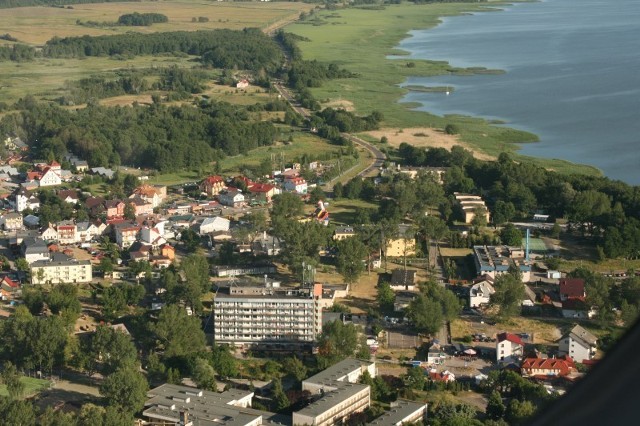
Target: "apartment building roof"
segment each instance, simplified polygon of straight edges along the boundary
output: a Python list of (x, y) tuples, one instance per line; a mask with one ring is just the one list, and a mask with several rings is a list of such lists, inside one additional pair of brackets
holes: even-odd
[(368, 364), (356, 359), (346, 359), (304, 380), (304, 382), (315, 383), (325, 383), (329, 381), (342, 381), (349, 374), (359, 369)]
[(86, 265), (91, 265), (91, 262), (88, 260), (79, 260), (75, 258), (69, 256), (63, 253), (53, 252), (48, 260), (38, 260), (32, 263), (30, 267), (42, 267), (63, 266)]
[(330, 391), (325, 393), (317, 400), (295, 413), (300, 415), (314, 417), (324, 413), (341, 402), (361, 392), (369, 387), (368, 385), (345, 382), (335, 382), (329, 381), (333, 389)]
[(394, 426), (400, 424), (408, 417), (414, 414), (418, 411), (422, 409), (426, 410), (427, 404), (400, 399), (393, 403), (389, 411), (367, 424), (378, 426)]

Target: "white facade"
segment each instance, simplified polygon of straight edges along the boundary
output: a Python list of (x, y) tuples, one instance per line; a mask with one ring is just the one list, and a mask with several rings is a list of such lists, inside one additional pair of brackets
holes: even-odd
[(200, 226), (199, 232), (201, 235), (210, 233), (214, 232), (223, 231), (228, 232), (230, 228), (230, 222), (228, 219), (221, 217), (211, 217), (205, 219)]
[(32, 284), (49, 284), (72, 283), (86, 283), (92, 281), (92, 266), (90, 261), (81, 261), (56, 252), (49, 260), (41, 260), (31, 264), (31, 276)]
[(59, 172), (52, 169), (48, 169), (42, 176), (39, 181), (39, 185), (42, 187), (60, 185), (62, 182)]
[(482, 281), (473, 285), (470, 289), (469, 304), (470, 308), (478, 307), (484, 305), (489, 304), (491, 295), (495, 294), (495, 290), (490, 283), (486, 281)]
[(568, 355), (577, 362), (582, 362), (585, 360), (590, 360), (595, 357), (597, 349), (597, 338), (592, 334), (580, 326), (575, 326), (571, 331), (563, 336), (559, 342), (559, 355)]
[(513, 342), (507, 339), (502, 339), (498, 338), (498, 342), (496, 344), (496, 357), (497, 361), (504, 362), (514, 362), (523, 356), (523, 345), (518, 344), (520, 343)]
[(285, 180), (284, 185), (283, 184), (285, 190), (302, 194), (306, 194), (308, 187), (306, 180), (299, 178), (295, 178), (293, 179), (289, 179)]

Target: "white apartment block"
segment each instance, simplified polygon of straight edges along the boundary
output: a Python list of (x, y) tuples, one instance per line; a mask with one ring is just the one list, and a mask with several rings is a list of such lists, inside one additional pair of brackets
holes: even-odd
[(322, 284), (315, 284), (310, 288), (287, 288), (260, 286), (242, 286), (236, 285), (226, 288), (220, 288), (216, 294), (212, 314), (214, 318), (214, 340), (218, 343), (231, 345), (244, 349), (255, 347), (270, 350), (312, 349), (317, 336), (321, 332), (322, 322), (321, 300), (322, 296)]
[(65, 255), (61, 253), (52, 253), (51, 258), (47, 260), (39, 260), (34, 262), (30, 265), (31, 269), (31, 276), (32, 284), (49, 284), (72, 283), (86, 283), (92, 281), (92, 266), (90, 260), (78, 260)]

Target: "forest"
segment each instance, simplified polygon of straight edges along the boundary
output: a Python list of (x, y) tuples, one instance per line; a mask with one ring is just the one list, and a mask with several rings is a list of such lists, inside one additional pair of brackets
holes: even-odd
[(131, 107), (106, 107), (94, 105), (75, 111), (69, 111), (54, 105), (48, 105), (32, 102), (23, 102), (21, 106), (25, 109), (19, 114), (6, 116), (0, 126), (5, 129), (22, 127), (29, 141), (33, 141), (31, 148), (36, 156), (46, 159), (61, 158), (65, 152), (71, 152), (88, 161), (91, 166), (114, 166), (122, 164), (140, 167), (152, 167), (164, 172), (197, 167), (224, 156), (245, 153), (257, 147), (271, 145), (274, 141), (277, 132), (272, 122), (251, 122), (247, 109), (225, 103), (213, 103), (203, 102), (196, 106), (166, 106), (155, 103), (150, 106), (135, 105)]
[(55, 37), (47, 42), (43, 48), (43, 56), (56, 58), (67, 57), (109, 56), (120, 55), (132, 56), (143, 55), (172, 54), (178, 52), (185, 54), (201, 56), (204, 64), (219, 68), (233, 68), (256, 71), (274, 72), (281, 67), (284, 57), (276, 42), (256, 28), (238, 31), (223, 29), (219, 30), (188, 32), (184, 31), (144, 34), (128, 34), (91, 37), (90, 36), (59, 38)]
[(15, 44), (11, 46), (0, 46), (0, 61), (11, 61), (20, 62), (33, 60), (36, 54), (35, 48), (22, 44)]

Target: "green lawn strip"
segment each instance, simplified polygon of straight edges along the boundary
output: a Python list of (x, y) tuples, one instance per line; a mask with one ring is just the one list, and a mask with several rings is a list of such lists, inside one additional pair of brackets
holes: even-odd
[[(314, 23), (305, 21), (287, 26), (286, 30), (300, 35), (310, 40), (298, 42), (305, 59), (335, 63), (357, 74), (355, 78), (333, 80), (324, 82), (321, 88), (312, 88), (313, 93), (321, 102), (350, 101), (359, 114), (367, 114), (376, 109), (384, 114), (383, 127), (424, 127), (443, 128), (448, 124), (457, 124), (461, 140), (490, 155), (495, 156), (502, 152), (510, 152), (518, 159), (530, 161), (530, 157), (518, 155), (519, 143), (536, 142), (539, 138), (531, 133), (496, 125), (484, 119), (454, 115), (442, 117), (425, 112), (411, 110), (419, 105), (398, 102), (408, 90), (398, 86), (410, 76), (424, 77), (449, 74), (496, 73), (501, 71), (478, 68), (457, 69), (442, 61), (419, 60), (401, 56), (407, 53), (395, 48), (401, 40), (407, 37), (410, 30), (434, 27), (443, 17), (484, 10), (505, 4), (500, 2), (485, 3), (450, 3), (419, 5), (408, 3), (386, 6), (384, 10), (371, 10), (352, 8), (335, 11), (324, 11), (315, 13), (320, 19)], [(583, 166), (560, 160), (535, 159), (536, 163), (563, 173), (601, 174), (595, 167)], [(401, 55), (394, 59), (388, 55)]]
[[(36, 394), (41, 391), (50, 388), (50, 381), (44, 380), (28, 377), (20, 377), (21, 382), (25, 385), (24, 396), (31, 396)], [(0, 396), (9, 396), (6, 385), (0, 383)]]

